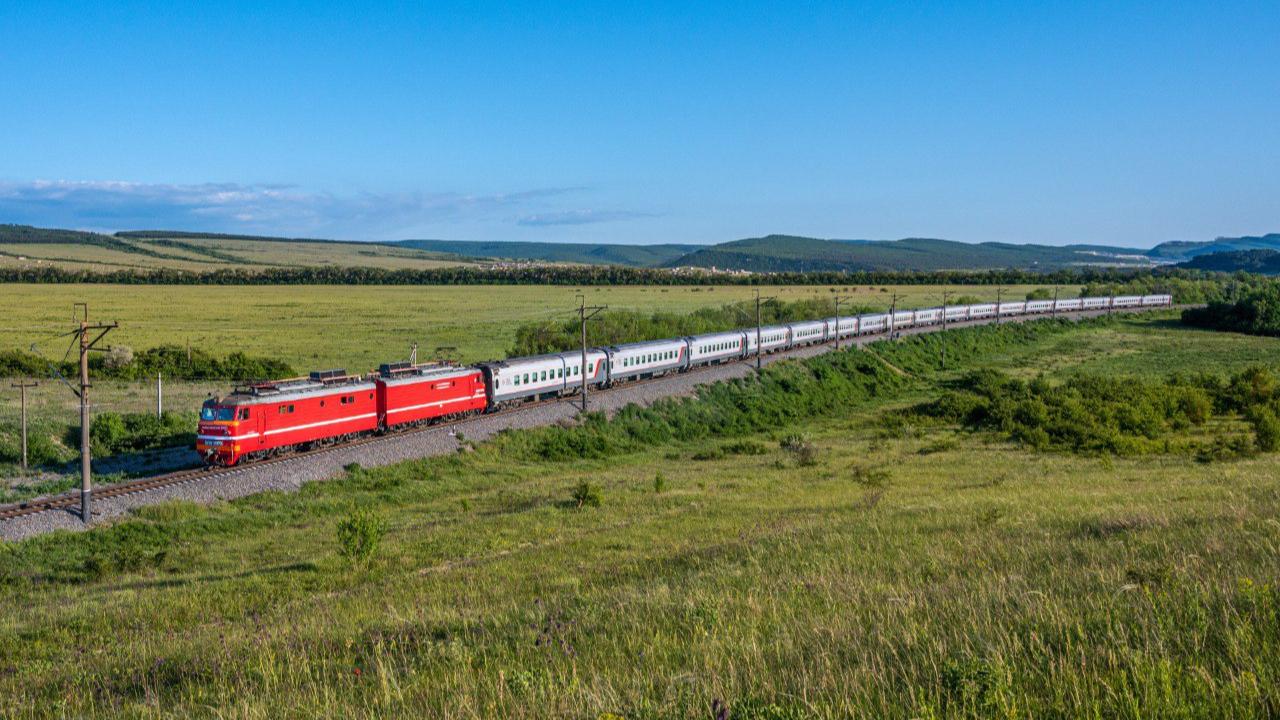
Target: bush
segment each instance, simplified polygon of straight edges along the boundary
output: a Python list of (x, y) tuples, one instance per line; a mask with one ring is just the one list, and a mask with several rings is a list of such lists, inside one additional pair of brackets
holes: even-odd
[(805, 436), (798, 434), (791, 434), (784, 437), (780, 442), (781, 448), (792, 455), (798, 466), (809, 467), (817, 464), (817, 447)]
[(355, 564), (364, 564), (370, 561), (379, 548), (386, 529), (384, 521), (370, 510), (361, 508), (353, 511), (338, 524), (336, 531), (340, 554)]
[[(151, 413), (126, 413), (102, 412), (93, 417), (90, 429), (91, 450), (94, 454), (103, 456), (194, 443), (195, 419), (179, 413), (165, 413), (161, 418)], [(79, 447), (79, 427), (68, 429), (66, 443), (72, 447)]]
[(665, 476), (660, 471), (654, 475), (653, 487), (655, 494), (660, 494), (664, 492), (667, 485)]
[(576, 486), (571, 495), (572, 505), (578, 509), (589, 507), (600, 507), (602, 503), (602, 491), (600, 487), (591, 483), (585, 481)]
[(1250, 418), (1255, 434), (1255, 444), (1259, 452), (1274, 452), (1280, 449), (1280, 419), (1271, 408), (1262, 407), (1253, 411)]
[(886, 486), (890, 479), (891, 475), (888, 469), (880, 467), (874, 467), (861, 465), (857, 465), (852, 468), (851, 475), (851, 479), (855, 482), (866, 487), (879, 488)]
[[(1280, 423), (1270, 408), (1280, 397), (1280, 383), (1269, 370), (1251, 367), (1225, 380), (1208, 376), (1193, 378), (1174, 376), (1155, 382), (1105, 376), (1078, 375), (1057, 385), (1042, 377), (1026, 382), (989, 370), (970, 373), (937, 400), (915, 407), (915, 413), (995, 432), (1036, 449), (1128, 455), (1171, 451), (1170, 433), (1206, 423), (1217, 413), (1242, 413), (1254, 426), (1258, 451), (1280, 450)], [(1198, 451), (1200, 459), (1239, 457), (1243, 451), (1236, 440), (1223, 441)]]
[(107, 370), (118, 371), (128, 366), (133, 362), (134, 356), (133, 350), (130, 347), (122, 345), (117, 345), (110, 348), (105, 356), (102, 363)]

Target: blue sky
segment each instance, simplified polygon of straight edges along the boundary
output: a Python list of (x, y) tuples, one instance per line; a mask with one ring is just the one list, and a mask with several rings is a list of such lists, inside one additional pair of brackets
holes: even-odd
[(186, 3), (169, 7), (124, 1), (112, 3), (7, 2), (0, 6), (0, 221), (92, 229), (168, 228), (363, 239), (421, 238), (625, 242), (714, 242), (775, 232), (846, 238), (942, 237), (966, 241), (1150, 244), (1280, 230), (1280, 3), (598, 3)]

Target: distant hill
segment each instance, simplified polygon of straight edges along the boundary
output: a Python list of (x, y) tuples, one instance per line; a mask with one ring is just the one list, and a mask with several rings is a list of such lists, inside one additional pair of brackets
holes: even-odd
[(174, 231), (134, 231), (109, 234), (0, 224), (0, 268), (53, 267), (78, 270), (109, 271), (169, 269), (196, 272), (231, 269), (253, 271), (275, 268), (337, 267), (342, 268), (421, 269), (470, 264), (469, 260), (455, 256), (381, 243), (324, 240), (305, 238), (284, 238)]
[(591, 264), (610, 264), (649, 267), (663, 266), (670, 261), (705, 247), (698, 245), (666, 244), (650, 245), (592, 244), (523, 242), (501, 242), (426, 240), (405, 240), (392, 243), (397, 246), (450, 254), (472, 258), (484, 258)]
[(987, 242), (975, 244), (928, 238), (910, 238), (898, 240), (827, 239), (777, 234), (710, 245), (679, 244), (631, 245), (600, 243), (487, 242), (417, 239), (387, 242), (367, 242), (160, 230), (125, 231), (111, 234), (0, 224), (0, 266), (53, 266), (71, 269), (109, 270), (165, 268), (196, 272), (231, 268), (253, 271), (267, 268), (356, 267), (415, 269), (489, 262), (496, 260), (660, 268), (691, 267), (747, 272), (984, 270), (993, 269), (1053, 270), (1072, 267), (1146, 267), (1206, 259), (1185, 267), (1266, 272), (1276, 260), (1267, 255), (1248, 255), (1248, 251), (1280, 251), (1280, 234), (1233, 238), (1221, 237), (1209, 242), (1167, 242), (1148, 250), (1085, 244), (1054, 246)]
[(1280, 275), (1280, 251), (1267, 249), (1226, 251), (1198, 255), (1177, 265), (1184, 268), (1210, 271), (1233, 272), (1241, 271), (1272, 275)]
[(1271, 233), (1263, 236), (1220, 237), (1212, 241), (1202, 242), (1190, 242), (1182, 241), (1161, 243), (1146, 253), (1151, 257), (1176, 261), (1183, 260), (1206, 254), (1250, 250), (1280, 250), (1280, 233)]
[(937, 239), (914, 238), (892, 241), (845, 241), (783, 235), (770, 235), (765, 237), (745, 239), (702, 248), (667, 263), (671, 267), (691, 266), (762, 272), (888, 270), (932, 270), (1002, 268), (1046, 269), (1085, 265), (1099, 265), (1145, 267), (1153, 263), (1141, 250), (1083, 245), (1062, 247), (997, 243), (970, 244)]

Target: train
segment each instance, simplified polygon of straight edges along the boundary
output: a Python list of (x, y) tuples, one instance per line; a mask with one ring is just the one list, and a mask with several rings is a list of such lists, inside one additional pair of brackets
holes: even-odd
[(353, 375), (343, 370), (313, 371), (307, 377), (252, 383), (234, 388), (230, 394), (203, 402), (194, 447), (208, 465), (228, 466), (341, 443), (375, 434), (395, 432), (579, 393), (582, 387), (603, 388), (792, 349), (870, 335), (893, 334), (903, 329), (1021, 316), (1118, 309), (1142, 309), (1172, 305), (1171, 295), (1160, 294), (972, 304), (864, 314), (625, 344), (478, 363), (474, 365), (387, 363), (371, 374)]

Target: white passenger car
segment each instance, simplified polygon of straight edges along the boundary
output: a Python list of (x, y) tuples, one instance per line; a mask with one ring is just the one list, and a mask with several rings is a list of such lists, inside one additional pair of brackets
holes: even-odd
[(914, 324), (917, 326), (922, 326), (938, 324), (942, 321), (942, 308), (929, 308), (915, 311)]
[(690, 364), (695, 366), (719, 363), (741, 358), (746, 350), (745, 331), (741, 330), (736, 331), (692, 336), (686, 338), (689, 350)]
[[(759, 329), (760, 350), (763, 354), (773, 352), (790, 347), (790, 330), (786, 325), (779, 326), (767, 326)], [(746, 329), (744, 333), (746, 337), (747, 355), (757, 353), (757, 333), (755, 329)]]
[(688, 366), (689, 358), (687, 341), (683, 338), (633, 343), (606, 348), (609, 358), (608, 367), (608, 377), (611, 384), (644, 377), (651, 377), (681, 370)]
[(859, 317), (858, 330), (858, 334), (862, 335), (883, 332), (888, 329), (889, 314), (880, 314), (875, 314), (863, 315)]
[(791, 346), (810, 345), (823, 342), (827, 339), (827, 323), (823, 321), (807, 321), (789, 324), (791, 335)]
[(828, 330), (827, 331), (827, 340), (834, 340), (838, 336), (841, 338), (848, 337), (857, 334), (858, 326), (858, 318), (855, 316), (844, 316), (837, 318), (830, 318), (826, 321)]

